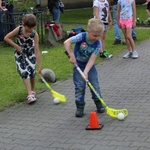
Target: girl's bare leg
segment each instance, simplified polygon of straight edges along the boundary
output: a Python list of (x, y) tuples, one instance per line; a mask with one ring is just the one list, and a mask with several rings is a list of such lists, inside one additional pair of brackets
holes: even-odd
[(31, 87), (31, 91), (35, 91), (35, 76), (34, 78), (30, 78)]
[(30, 79), (24, 79), (23, 77), (23, 81), (27, 91), (28, 95), (31, 95), (32, 93), (30, 82)]
[(129, 41), (129, 45), (132, 51), (136, 50), (135, 49), (135, 45), (134, 41), (132, 37), (132, 29), (131, 28), (127, 28), (126, 31), (126, 37), (128, 40)]

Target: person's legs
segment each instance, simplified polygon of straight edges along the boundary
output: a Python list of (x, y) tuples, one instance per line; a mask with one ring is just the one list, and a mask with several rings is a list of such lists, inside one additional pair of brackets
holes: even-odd
[(31, 91), (34, 96), (35, 96), (35, 90), (36, 76), (36, 68), (31, 70), (30, 69), (30, 74), (29, 75), (30, 79)]
[(131, 28), (127, 28), (122, 30), (125, 36), (126, 43), (128, 51), (128, 53), (122, 57), (124, 58), (128, 58), (132, 57), (134, 59), (138, 58), (138, 54), (135, 49), (135, 45), (134, 41), (132, 37), (132, 29)]
[(8, 21), (7, 19), (8, 22), (7, 23), (9, 22), (7, 32), (9, 32), (13, 30), (14, 28), (15, 30), (16, 24), (15, 26), (14, 13), (14, 5), (10, 3), (11, 4), (6, 5), (6, 7), (8, 10), (6, 13), (7, 17)]
[[(125, 36), (127, 40), (128, 40), (127, 45), (128, 50), (131, 50), (131, 51), (135, 50), (135, 46), (134, 41), (131, 35), (132, 35), (132, 29), (130, 28), (126, 28)], [(130, 48), (131, 49), (129, 49), (129, 48)]]
[(103, 33), (101, 40), (102, 46), (100, 50), (100, 57), (103, 58), (111, 58), (112, 56), (112, 54), (107, 53), (105, 50), (105, 45), (104, 40), (105, 42), (106, 33), (108, 29), (108, 25), (104, 25), (105, 27), (105, 31)]
[(132, 28), (132, 36), (133, 40), (137, 40), (136, 33), (135, 27), (133, 30)]
[(34, 95), (32, 90), (34, 89), (35, 85), (35, 81), (36, 69), (32, 69), (30, 65), (28, 64), (27, 64), (26, 60), (24, 60), (22, 55), (18, 54), (17, 53), (16, 49), (14, 53), (15, 56), (17, 71), (22, 79), (27, 91), (28, 95), (27, 97), (28, 103), (32, 103), (32, 102), (36, 101), (35, 95)]
[(30, 82), (30, 79), (26, 78), (28, 79), (24, 79), (23, 77), (23, 81), (27, 91), (28, 95), (31, 95), (32, 94)]
[(52, 12), (53, 12), (53, 21), (59, 21), (60, 17), (60, 9), (55, 7), (54, 5)]
[(132, 37), (132, 33), (133, 29), (132, 28), (133, 20), (131, 19), (126, 20), (122, 21), (122, 25), (124, 26), (125, 30), (124, 34), (125, 34), (126, 41), (127, 43), (126, 42), (128, 50), (133, 52), (135, 50), (135, 46), (134, 41)]
[(103, 53), (104, 51), (104, 42), (106, 35), (106, 31), (104, 31), (101, 39), (102, 46), (100, 50), (100, 53)]
[(27, 79), (23, 78), (23, 81), (26, 88), (28, 94), (27, 99), (29, 104), (30, 103), (37, 101), (36, 100), (35, 96), (34, 96), (32, 91), (31, 88), (30, 80), (28, 77)]
[(10, 26), (10, 30), (11, 32), (14, 28), (15, 30), (16, 25), (15, 24), (14, 15), (13, 14), (9, 14)]
[(146, 18), (145, 23), (148, 23), (150, 20), (150, 10), (148, 9), (146, 9), (147, 19)]
[(133, 39), (131, 35), (132, 29), (131, 28), (127, 28), (126, 30), (126, 34), (131, 48), (132, 52), (132, 57), (133, 59), (137, 59), (138, 58), (138, 54), (135, 49), (135, 44)]
[(117, 11), (117, 5), (113, 5), (112, 10), (113, 8), (113, 14), (114, 28), (114, 32), (115, 40), (113, 44), (120, 44), (121, 42), (121, 32), (119, 26), (118, 28), (117, 17), (117, 13), (116, 15)]
[(4, 37), (3, 28), (3, 12), (0, 11), (0, 42), (3, 42)]
[[(84, 109), (85, 103), (84, 99), (85, 95), (86, 82), (84, 81), (76, 68), (74, 68), (73, 71), (73, 79), (75, 87), (75, 102), (77, 110), (76, 111), (75, 116), (78, 117), (82, 117), (84, 113)], [(85, 68), (80, 66), (81, 70), (83, 71), (84, 69)]]
[[(100, 93), (100, 88), (98, 79), (98, 75), (97, 71), (95, 67), (95, 64), (91, 69), (88, 74), (89, 80), (92, 85), (101, 98), (102, 98), (101, 91)], [(100, 101), (93, 91), (90, 89), (92, 95), (92, 99), (93, 99), (95, 104), (97, 108), (97, 112), (99, 113), (103, 113), (105, 110), (105, 109), (102, 105)]]
[(133, 20), (131, 19), (125, 20), (121, 20), (120, 18), (119, 22), (122, 29), (122, 31), (124, 35), (128, 51), (127, 54), (124, 55), (123, 58), (130, 58), (132, 55), (132, 58), (138, 58), (138, 55), (136, 51), (135, 50), (135, 46), (134, 41), (132, 37), (132, 28)]
[(122, 28), (122, 31), (125, 38), (125, 40), (127, 47), (128, 52), (122, 57), (126, 59), (131, 57), (132, 55), (132, 49), (131, 49), (129, 41), (126, 34), (127, 30), (126, 32), (126, 28)]
[(30, 78), (31, 87), (31, 91), (35, 91), (35, 76), (34, 78)]
[(150, 10), (148, 9), (146, 9), (147, 16), (150, 21)]

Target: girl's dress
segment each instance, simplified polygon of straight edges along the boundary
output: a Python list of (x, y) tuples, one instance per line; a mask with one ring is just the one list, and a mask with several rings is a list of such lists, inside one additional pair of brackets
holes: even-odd
[[(29, 37), (25, 37), (23, 33), (23, 26), (20, 26), (18, 36), (16, 42), (18, 45), (22, 47), (22, 53), (28, 58), (31, 63), (32, 64), (28, 64), (28, 63), (25, 58), (26, 57), (24, 57), (20, 54), (18, 54), (16, 49), (15, 48), (14, 55), (15, 53), (15, 58), (16, 62), (17, 70), (21, 77), (26, 79), (29, 78), (34, 78), (36, 74), (36, 59), (34, 51), (34, 37), (36, 32), (34, 29), (33, 31), (30, 35)], [(33, 64), (32, 65), (32, 66), (29, 65)]]

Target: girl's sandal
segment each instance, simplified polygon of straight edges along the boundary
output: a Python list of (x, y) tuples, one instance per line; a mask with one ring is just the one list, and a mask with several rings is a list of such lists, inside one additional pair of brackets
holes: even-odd
[(32, 95), (34, 95), (35, 97), (36, 93), (35, 91), (34, 91), (32, 91)]
[(28, 95), (27, 100), (28, 104), (30, 104), (36, 101), (36, 99), (34, 95)]

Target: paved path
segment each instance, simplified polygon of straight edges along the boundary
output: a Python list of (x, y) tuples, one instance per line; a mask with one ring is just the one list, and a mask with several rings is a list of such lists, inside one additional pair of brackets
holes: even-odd
[(82, 118), (78, 118), (74, 117), (75, 110), (74, 99), (74, 87), (71, 78), (63, 82), (56, 83), (53, 87), (55, 90), (66, 95), (67, 97), (67, 102), (54, 106), (50, 92), (46, 89), (37, 94), (38, 101), (33, 105), (30, 106), (25, 103), (8, 108), (4, 111), (0, 112), (0, 150), (150, 150), (150, 39), (135, 46), (139, 54), (139, 59), (134, 60), (130, 59), (126, 60), (121, 57), (126, 53), (126, 50), (121, 52), (110, 60), (106, 60), (96, 66), (99, 72), (99, 76), (102, 94), (108, 105), (117, 109), (125, 107), (129, 110), (129, 116), (123, 121), (118, 121), (117, 119), (113, 119), (105, 114), (98, 114), (99, 122), (105, 126), (101, 130), (91, 131), (84, 130), (89, 123), (89, 115), (91, 111), (95, 111), (95, 106), (89, 94), (89, 88), (87, 88), (86, 99), (85, 116)]

